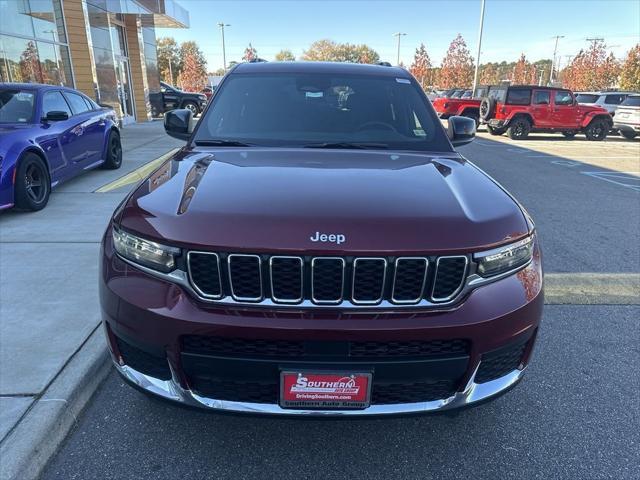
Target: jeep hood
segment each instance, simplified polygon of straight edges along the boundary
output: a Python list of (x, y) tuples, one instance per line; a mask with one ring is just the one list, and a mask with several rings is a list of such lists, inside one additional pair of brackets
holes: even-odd
[[(486, 248), (528, 234), (528, 227), (523, 214), (516, 202), (479, 169), (454, 152), (437, 155), (399, 153), (380, 151), (298, 149), (228, 148), (224, 149), (183, 149), (143, 181), (116, 214), (116, 221), (125, 229), (162, 243), (195, 248), (212, 248), (224, 251), (259, 251), (404, 254), (417, 253), (466, 252)], [(344, 235), (344, 243), (312, 242), (317, 233)]]

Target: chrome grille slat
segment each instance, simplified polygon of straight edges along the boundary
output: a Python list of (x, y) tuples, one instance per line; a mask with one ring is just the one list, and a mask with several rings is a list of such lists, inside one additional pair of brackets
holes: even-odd
[[(433, 285), (431, 297), (434, 302), (445, 302), (455, 297), (462, 289), (466, 278), (468, 263), (468, 257), (461, 255), (454, 256), (441, 256), (437, 258), (436, 263)], [(453, 287), (449, 287), (450, 295), (437, 295), (448, 289), (441, 287), (445, 280), (444, 278), (444, 263), (456, 262), (456, 268), (462, 268), (462, 273), (459, 275), (460, 279), (459, 283)], [(453, 286), (455, 284), (455, 280), (451, 280), (447, 279)], [(450, 275), (454, 277), (455, 273)]]
[(360, 257), (353, 260), (352, 287), (351, 299), (354, 304), (367, 305), (374, 305), (381, 302), (384, 297), (384, 293), (387, 265), (387, 260), (384, 258), (370, 258)]
[[(269, 274), (272, 300), (277, 303), (289, 303), (294, 304), (299, 303), (303, 300), (304, 282), (304, 262), (301, 257), (289, 256), (272, 256), (269, 260)], [(292, 269), (292, 265), (296, 263), (300, 273), (288, 275), (286, 271), (284, 273), (284, 278), (280, 278), (281, 272), (277, 272), (278, 268)], [(292, 297), (291, 293), (295, 291), (298, 293), (292, 298), (285, 297)], [(281, 267), (277, 266), (281, 263)]]
[(460, 255), (449, 256), (359, 257), (279, 255), (189, 251), (186, 256), (186, 267), (185, 278), (192, 294), (206, 301), (228, 304), (278, 305), (308, 307), (315, 305), (328, 308), (371, 307), (381, 308), (404, 307), (443, 307), (456, 301), (478, 278), (468, 256)]
[[(230, 254), (227, 258), (229, 282), (231, 295), (236, 301), (259, 302), (264, 298), (264, 292), (262, 282), (262, 260), (260, 256), (251, 254)], [(257, 271), (252, 271), (251, 259), (254, 259), (257, 264)], [(249, 293), (252, 287), (254, 292), (259, 292), (259, 295), (242, 295), (241, 293)], [(257, 273), (258, 278), (251, 281), (250, 277), (255, 277)], [(256, 291), (256, 282), (260, 286)], [(243, 282), (249, 286), (240, 285)], [(239, 271), (241, 267), (246, 271)], [(242, 266), (237, 263), (242, 262)], [(235, 268), (232, 263), (236, 263)], [(234, 283), (237, 285), (234, 289)]]
[[(340, 257), (316, 257), (311, 260), (311, 298), (313, 302), (317, 304), (332, 305), (340, 304), (343, 300), (345, 272), (346, 263), (344, 259)], [(338, 267), (341, 271), (340, 280), (340, 285), (338, 289), (336, 289), (340, 296), (336, 295), (332, 300), (331, 295), (325, 295), (327, 289), (323, 288), (321, 289), (318, 284), (318, 279), (315, 277), (321, 267), (320, 263), (333, 263), (341, 265)]]
[[(403, 304), (414, 304), (419, 302), (423, 297), (426, 286), (429, 262), (427, 258), (421, 257), (399, 257), (395, 259), (393, 283), (392, 288), (391, 298), (394, 303)], [(398, 281), (398, 272), (401, 271), (401, 264), (407, 264), (411, 262), (418, 264), (422, 263), (424, 271), (421, 276), (421, 283), (420, 280), (420, 274), (414, 279), (419, 281), (418, 286), (417, 295), (413, 298), (408, 298), (402, 299), (398, 298), (397, 291), (401, 288), (402, 278)]]

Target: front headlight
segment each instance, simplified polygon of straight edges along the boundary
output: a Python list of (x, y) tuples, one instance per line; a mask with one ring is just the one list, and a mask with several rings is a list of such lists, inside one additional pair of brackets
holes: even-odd
[(510, 271), (526, 264), (531, 260), (533, 253), (534, 239), (533, 235), (515, 243), (487, 251), (474, 254), (474, 260), (478, 263), (477, 272), (483, 277), (489, 277), (501, 274)]
[(149, 268), (163, 272), (170, 272), (176, 268), (176, 258), (180, 253), (180, 249), (159, 244), (133, 235), (114, 226), (113, 229), (113, 241), (116, 252), (125, 258), (133, 262)]

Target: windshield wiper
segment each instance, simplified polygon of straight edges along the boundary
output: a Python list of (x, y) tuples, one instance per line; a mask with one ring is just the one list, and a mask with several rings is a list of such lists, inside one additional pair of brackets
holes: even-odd
[(387, 149), (388, 145), (383, 143), (363, 142), (354, 143), (346, 142), (337, 142), (335, 143), (322, 143), (308, 144), (303, 146), (306, 148), (315, 148), (338, 149)]
[(250, 144), (238, 141), (232, 140), (214, 139), (209, 140), (196, 140), (195, 143), (198, 146), (213, 146), (234, 147), (248, 147), (255, 146)]

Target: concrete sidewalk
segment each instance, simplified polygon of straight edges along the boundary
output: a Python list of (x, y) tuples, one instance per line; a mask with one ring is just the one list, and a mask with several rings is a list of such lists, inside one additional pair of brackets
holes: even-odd
[[(90, 344), (95, 354), (79, 368), (87, 368), (105, 353), (102, 333), (98, 327), (100, 320), (97, 284), (99, 241), (113, 210), (133, 185), (129, 185), (104, 193), (94, 193), (98, 188), (138, 168), (184, 143), (166, 136), (160, 121), (125, 127), (122, 131), (123, 165), (119, 170), (95, 170), (64, 184), (52, 193), (49, 204), (43, 211), (33, 213), (5, 212), (0, 215), (0, 438), (2, 478), (9, 472), (11, 462), (18, 459), (6, 458), (7, 447), (25, 443), (20, 423), (33, 422), (33, 413), (40, 411), (39, 415), (61, 415), (60, 409), (38, 409), (38, 404), (46, 399), (48, 390), (59, 388), (56, 379), (66, 377), (61, 372), (74, 363), (73, 358), (84, 344)], [(58, 399), (63, 405), (70, 399)]]

